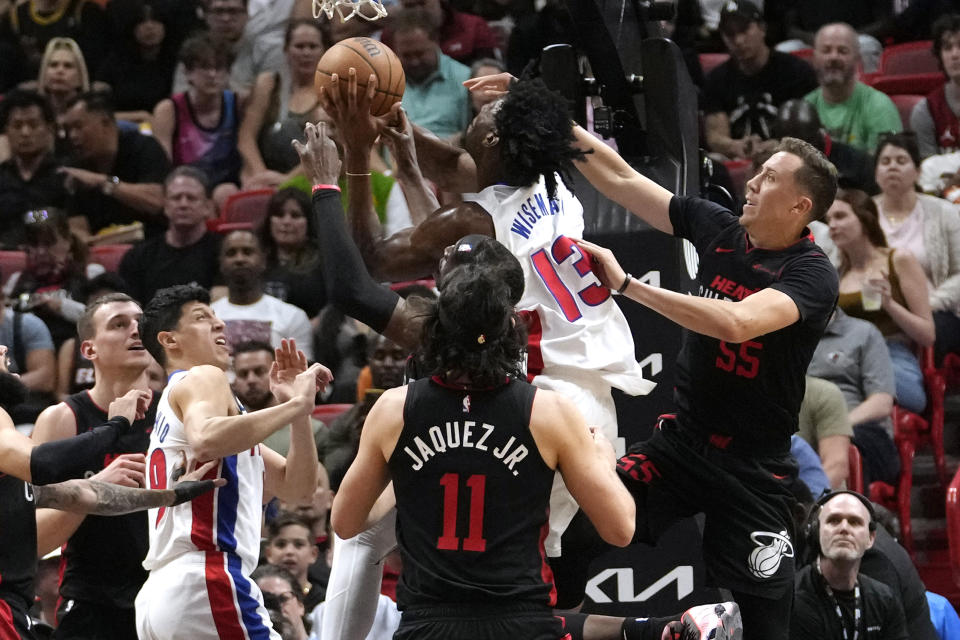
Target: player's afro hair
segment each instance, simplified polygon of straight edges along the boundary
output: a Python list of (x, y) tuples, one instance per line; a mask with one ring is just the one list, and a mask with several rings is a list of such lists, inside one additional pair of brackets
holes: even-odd
[(557, 92), (548, 89), (541, 79), (515, 81), (495, 116), (495, 124), (501, 143), (501, 159), (504, 165), (504, 174), (510, 177), (511, 184), (522, 186), (534, 184), (543, 174), (548, 195), (553, 199), (557, 187), (555, 174), (559, 174), (566, 187), (572, 190), (572, 162), (576, 159), (582, 160), (586, 152), (571, 145), (575, 140), (572, 129), (573, 125), (566, 98)]

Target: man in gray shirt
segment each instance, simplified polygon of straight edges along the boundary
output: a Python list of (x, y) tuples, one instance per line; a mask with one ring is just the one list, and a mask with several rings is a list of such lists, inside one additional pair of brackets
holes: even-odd
[(849, 317), (837, 308), (816, 349), (807, 371), (808, 375), (828, 380), (839, 386), (847, 403), (849, 419), (854, 426), (853, 442), (861, 452), (864, 463), (864, 480), (866, 485), (875, 480), (896, 484), (900, 469), (898, 453), (893, 442), (893, 426), (890, 416), (895, 394), (893, 368), (885, 342), (878, 329), (867, 321)]

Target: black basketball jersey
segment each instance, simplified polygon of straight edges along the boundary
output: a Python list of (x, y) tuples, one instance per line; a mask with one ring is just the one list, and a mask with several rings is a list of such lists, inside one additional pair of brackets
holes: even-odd
[[(87, 516), (76, 532), (69, 539), (61, 562), (63, 571), (60, 592), (65, 599), (88, 600), (123, 608), (132, 608), (137, 594), (148, 574), (141, 564), (149, 547), (146, 511), (118, 516)], [(96, 468), (87, 469), (86, 476), (100, 471), (118, 455), (125, 453), (145, 453), (149, 443), (149, 435), (153, 427), (159, 394), (154, 394), (145, 418), (134, 422), (131, 430), (120, 438), (116, 447)], [(78, 435), (103, 424), (108, 418), (107, 411), (94, 403), (87, 391), (69, 396), (65, 401), (76, 416)]]
[(680, 425), (706, 434), (732, 437), (731, 447), (776, 455), (788, 453), (790, 435), (797, 430), (799, 408), (804, 394), (806, 369), (835, 305), (838, 293), (838, 276), (834, 267), (808, 234), (783, 250), (773, 251), (753, 247), (739, 220), (723, 207), (701, 199), (673, 197), (669, 213), (676, 235), (692, 241), (699, 255), (699, 296), (739, 301), (764, 288), (773, 288), (789, 296), (799, 309), (800, 319), (792, 325), (737, 345), (687, 330), (677, 365), (675, 395)]
[(410, 383), (403, 412), (404, 427), (389, 463), (397, 500), (397, 538), (404, 562), (397, 592), (400, 609), (435, 604), (486, 603), (490, 604), (527, 602), (547, 606), (555, 602), (552, 574), (546, 564), (543, 543), (546, 535), (549, 500), (554, 473), (544, 462), (528, 427), (536, 388), (518, 379), (489, 390), (466, 390), (447, 387), (433, 377)]
[(36, 563), (37, 536), (34, 497), (31, 485), (15, 477), (0, 473), (0, 599), (6, 602), (20, 611), (26, 611), (33, 603), (33, 583), (35, 575)]
[(95, 371), (92, 362), (84, 357), (81, 352), (81, 346), (82, 342), (78, 338), (75, 342), (73, 353), (73, 371), (68, 392), (71, 394), (77, 394), (81, 392), (92, 388), (95, 383)]

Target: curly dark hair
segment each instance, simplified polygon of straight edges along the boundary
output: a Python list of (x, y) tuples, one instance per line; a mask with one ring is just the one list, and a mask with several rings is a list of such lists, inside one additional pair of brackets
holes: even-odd
[(572, 120), (567, 101), (560, 93), (548, 89), (541, 79), (513, 82), (495, 117), (495, 124), (500, 140), (500, 156), (504, 166), (504, 176), (510, 176), (510, 184), (514, 186), (525, 186), (534, 184), (543, 174), (548, 195), (555, 198), (557, 185), (555, 174), (559, 174), (565, 186), (572, 190), (572, 172), (574, 160), (583, 160), (586, 152), (571, 145), (575, 140), (572, 127)]
[(463, 264), (445, 277), (438, 301), (431, 309), (424, 323), (421, 339), (421, 361), (429, 374), (457, 382), (467, 379), (470, 387), (492, 387), (502, 384), (507, 377), (521, 378), (523, 374), (522, 362), (526, 344), (526, 328), (514, 309), (511, 292), (500, 272), (474, 264)]
[(507, 285), (510, 294), (509, 301), (512, 305), (518, 304), (524, 292), (525, 284), (523, 272), (516, 257), (507, 247), (492, 237), (475, 234), (471, 234), (458, 240), (449, 259), (450, 270), (445, 273), (438, 285), (438, 289), (443, 289), (450, 273), (454, 273), (452, 267), (468, 264), (473, 264), (496, 276)]
[(162, 366), (166, 366), (166, 355), (158, 340), (158, 334), (162, 331), (169, 331), (175, 329), (179, 323), (183, 305), (190, 302), (210, 303), (210, 296), (208, 291), (199, 285), (189, 284), (187, 285), (176, 285), (158, 290), (144, 309), (140, 324), (141, 339), (145, 348), (157, 361)]

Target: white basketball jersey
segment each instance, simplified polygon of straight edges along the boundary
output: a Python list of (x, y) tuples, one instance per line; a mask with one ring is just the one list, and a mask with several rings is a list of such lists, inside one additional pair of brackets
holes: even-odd
[(597, 373), (610, 385), (632, 395), (647, 394), (656, 384), (645, 379), (635, 357), (632, 333), (622, 312), (591, 270), (589, 260), (570, 239), (582, 237), (584, 225), (582, 204), (562, 183), (558, 175), (556, 199), (549, 200), (543, 178), (530, 187), (491, 186), (476, 194), (463, 195), (465, 200), (477, 202), (489, 212), (493, 220), (497, 240), (509, 248), (522, 264), (525, 280), (525, 291), (517, 308), (530, 314), (530, 335), (528, 353), (528, 376), (531, 380), (539, 374), (565, 378), (592, 371)]
[[(150, 548), (142, 565), (148, 570), (153, 570), (187, 552), (223, 552), (239, 557), (244, 575), (248, 575), (256, 568), (259, 556), (263, 493), (264, 463), (258, 446), (247, 451), (222, 458), (205, 479), (224, 478), (227, 484), (179, 506), (149, 509), (148, 518)], [(169, 393), (188, 372), (178, 371), (171, 375), (160, 399), (147, 456), (149, 489), (163, 489), (174, 485), (173, 473), (183, 469), (186, 464), (195, 462), (193, 451), (186, 438), (183, 423), (176, 417), (169, 402)]]

